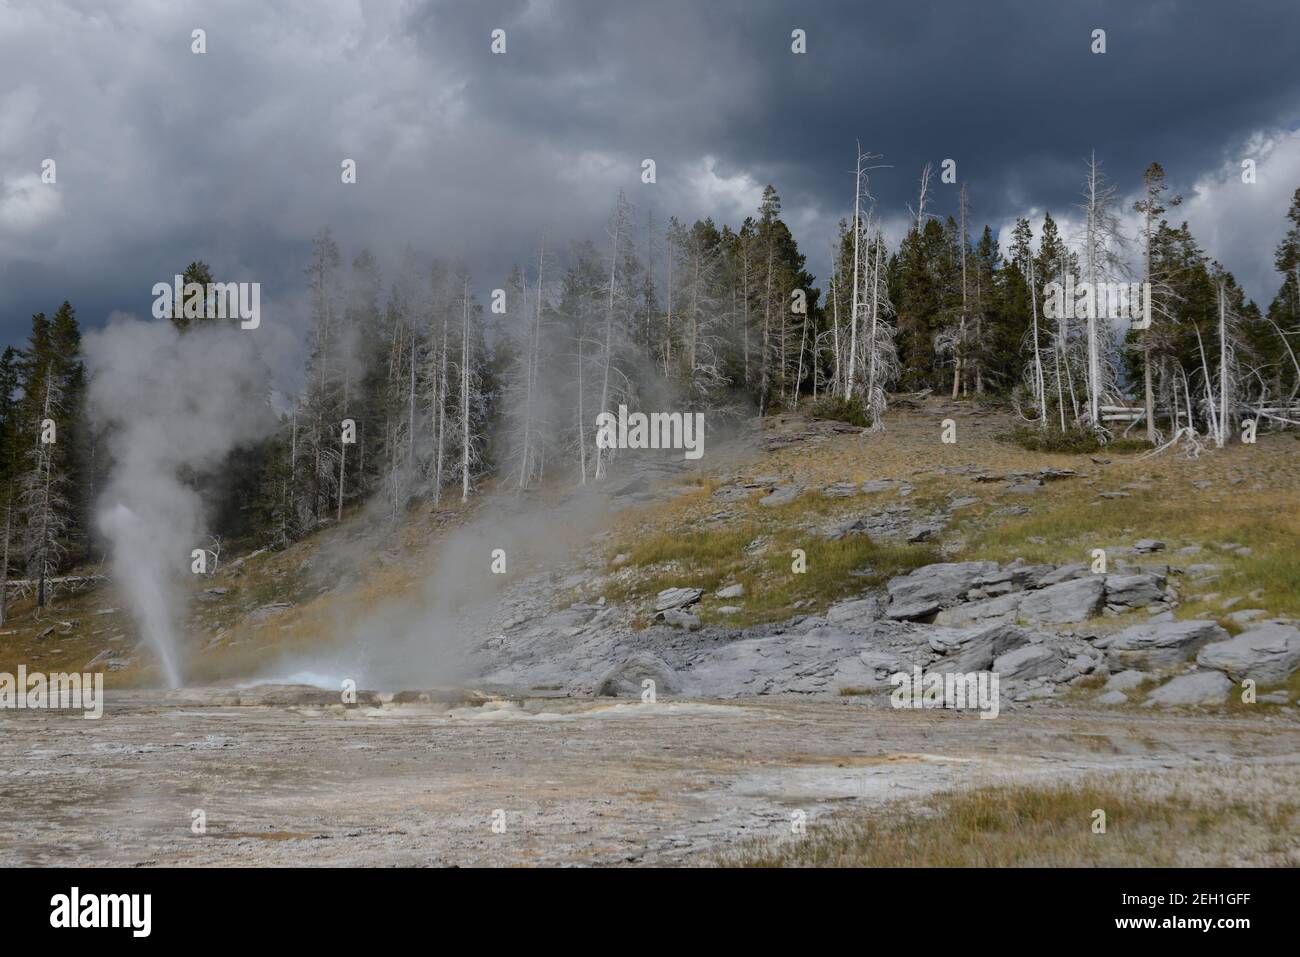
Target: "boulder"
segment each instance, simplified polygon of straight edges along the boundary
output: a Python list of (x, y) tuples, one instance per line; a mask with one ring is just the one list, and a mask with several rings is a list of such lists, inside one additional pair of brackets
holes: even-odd
[(934, 620), (937, 625), (962, 628), (997, 620), (1011, 621), (1016, 618), (1023, 595), (1018, 592), (1013, 592), (980, 601), (971, 602), (946, 609), (938, 613)]
[(716, 597), (726, 599), (738, 598), (744, 595), (744, 586), (740, 583), (735, 583), (724, 587), (715, 592)]
[(1176, 677), (1151, 693), (1145, 702), (1145, 706), (1182, 706), (1222, 704), (1233, 685), (1229, 679), (1218, 671), (1198, 671)]
[(1265, 624), (1227, 640), (1204, 645), (1195, 658), (1200, 666), (1221, 671), (1235, 682), (1252, 679), (1259, 685), (1281, 684), (1300, 667), (1300, 631), (1291, 626), (1279, 624)]
[(857, 492), (857, 484), (849, 482), (840, 482), (827, 486), (822, 489), (823, 496), (830, 498), (841, 498), (854, 496)]
[(613, 666), (596, 683), (596, 694), (603, 696), (640, 696), (643, 690), (642, 683), (647, 678), (655, 682), (656, 693), (672, 693), (679, 689), (679, 680), (675, 670), (660, 658), (650, 653), (643, 652), (634, 655)]
[(989, 574), (997, 569), (997, 563), (989, 561), (955, 563), (938, 563), (918, 568), (907, 575), (893, 578), (887, 584), (890, 604), (885, 614), (892, 619), (913, 620), (926, 618), (951, 605), (957, 604), (978, 578)]
[(759, 501), (759, 505), (770, 507), (786, 505), (796, 500), (803, 491), (802, 486), (795, 485), (779, 486)]
[(1085, 654), (1079, 654), (1074, 657), (1070, 664), (1071, 670), (1076, 674), (1081, 676), (1093, 673), (1098, 668), (1101, 663), (1099, 660)]
[(1055, 623), (1069, 623), (1080, 622), (1093, 615), (1099, 610), (1104, 590), (1104, 583), (1100, 576), (1084, 578), (1077, 578), (1034, 591), (1025, 593), (1018, 610), (1018, 618), (1028, 621)]
[(1127, 608), (1144, 608), (1164, 598), (1165, 578), (1155, 574), (1140, 574), (1120, 575), (1112, 574), (1105, 577), (1105, 601), (1108, 605), (1121, 606)]
[(1079, 563), (1062, 566), (1046, 572), (1037, 578), (1036, 585), (1041, 588), (1047, 587), (1078, 578), (1090, 575), (1089, 565)]
[(1030, 644), (1020, 647), (999, 656), (992, 662), (992, 670), (1004, 680), (1033, 678), (1046, 676), (1054, 673), (1060, 668), (1061, 660), (1053, 650), (1041, 644), (1035, 645)]
[(1193, 620), (1169, 622), (1147, 622), (1129, 627), (1115, 636), (1107, 645), (1108, 659), (1113, 670), (1135, 669), (1146, 670), (1171, 667), (1190, 659), (1204, 644), (1226, 638), (1228, 634), (1214, 621)]
[(703, 589), (688, 587), (673, 587), (659, 592), (656, 598), (655, 611), (662, 612), (671, 609), (687, 607), (699, 601), (703, 594)]
[(1070, 623), (1082, 621), (1096, 613), (1100, 609), (1105, 583), (1100, 575), (1065, 581), (1042, 589), (1005, 594), (985, 601), (967, 604), (945, 610), (935, 618), (937, 624), (959, 627), (996, 619), (1048, 623)]
[(990, 598), (999, 587), (1004, 591), (1016, 590), (1033, 586), (1044, 576), (1055, 570), (1053, 565), (1029, 565), (1019, 558), (988, 575), (982, 576), (973, 583), (973, 589), (984, 590)]
[(935, 629), (929, 639), (930, 647), (946, 657), (931, 667), (934, 671), (963, 673), (974, 671), (989, 670), (996, 658), (1029, 643), (1029, 635), (1022, 630), (1008, 623), (997, 623), (992, 625), (963, 630), (945, 629)]
[(1011, 493), (1015, 493), (1019, 494), (1036, 492), (1042, 488), (1043, 484), (1041, 480), (1036, 478), (1030, 478), (1026, 479), (1014, 479), (1006, 486), (1006, 490)]
[(1096, 702), (1101, 705), (1112, 706), (1127, 703), (1128, 699), (1126, 695), (1121, 691), (1117, 690), (1113, 690), (1104, 693), (1097, 697)]
[(678, 627), (690, 631), (698, 630), (701, 625), (700, 619), (695, 615), (677, 608), (671, 608), (659, 613), (655, 616), (656, 620), (662, 621), (674, 627)]
[(829, 623), (845, 627), (857, 624), (864, 625), (880, 618), (880, 605), (878, 599), (872, 596), (855, 599), (839, 602), (829, 607), (824, 616)]
[(1245, 624), (1260, 618), (1266, 617), (1268, 613), (1266, 609), (1249, 608), (1231, 612), (1227, 615), (1227, 619), (1237, 624)]
[(906, 670), (908, 666), (904, 660), (897, 655), (886, 652), (864, 651), (857, 656), (863, 665), (887, 680), (890, 675)]
[(928, 541), (937, 534), (942, 531), (942, 526), (932, 523), (915, 523), (908, 530), (906, 540), (910, 543), (918, 543)]
[(1132, 690), (1151, 677), (1143, 672), (1131, 669), (1111, 675), (1102, 689), (1107, 692), (1119, 691), (1120, 692)]

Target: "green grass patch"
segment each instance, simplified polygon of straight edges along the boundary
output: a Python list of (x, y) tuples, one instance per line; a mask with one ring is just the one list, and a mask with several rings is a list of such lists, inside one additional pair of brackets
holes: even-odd
[[(1168, 563), (1178, 567), (1206, 563), (1218, 564), (1217, 581), (1196, 587), (1188, 577), (1181, 582), (1182, 602), (1177, 612), (1179, 618), (1224, 616), (1221, 598), (1238, 597), (1237, 608), (1259, 607), (1274, 615), (1300, 616), (1300, 549), (1295, 548), (1300, 520), (1293, 505), (1232, 498), (1210, 505), (1200, 498), (1158, 490), (1134, 491), (1129, 498), (1094, 500), (1069, 482), (1056, 483), (1031, 499), (1036, 508), (1030, 515), (1006, 517), (992, 523), (974, 514), (962, 516), (960, 528), (967, 539), (960, 560), (990, 559), (1005, 562), (1021, 557), (1027, 561), (1060, 564), (1090, 562), (1093, 548), (1124, 547), (1152, 533), (1167, 543), (1167, 550), (1135, 559), (1145, 563)], [(1250, 555), (1214, 546), (1229, 542), (1250, 547)], [(1203, 546), (1198, 554), (1178, 556), (1178, 548), (1191, 544)], [(1214, 592), (1221, 597), (1205, 602), (1196, 596)], [(1246, 596), (1261, 589), (1264, 596), (1257, 600)]]
[[(863, 534), (830, 541), (800, 528), (771, 521), (748, 521), (715, 530), (657, 534), (629, 548), (626, 565), (636, 568), (639, 574), (606, 590), (612, 600), (650, 597), (669, 587), (699, 587), (706, 593), (697, 609), (703, 622), (738, 627), (787, 618), (801, 611), (813, 614), (832, 602), (881, 585), (890, 578), (938, 560), (932, 547), (875, 542)], [(739, 582), (746, 589), (741, 599), (719, 600), (711, 594), (722, 586)], [(804, 550), (806, 571), (796, 574), (794, 549)], [(715, 609), (724, 605), (740, 606), (741, 612), (722, 616)], [(762, 538), (762, 547), (749, 547)]]

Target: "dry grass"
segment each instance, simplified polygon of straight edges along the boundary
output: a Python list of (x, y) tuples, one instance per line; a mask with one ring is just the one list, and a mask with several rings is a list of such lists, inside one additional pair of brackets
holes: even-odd
[[(1300, 803), (1300, 770), (1291, 765), (1184, 772), (1172, 775), (1106, 776), (1069, 784), (999, 786), (933, 796), (917, 806), (898, 804), (867, 814), (844, 815), (809, 823), (806, 836), (749, 844), (715, 861), (723, 866), (986, 867), (1097, 866), (1271, 866), (1300, 864)], [(1106, 833), (1093, 833), (1094, 811), (1104, 810)]]
[[(796, 505), (770, 511), (778, 513), (765, 523), (750, 519), (711, 531), (664, 531), (646, 537), (630, 547), (625, 565), (631, 569), (605, 591), (613, 600), (652, 596), (666, 587), (701, 587), (708, 597), (699, 609), (704, 622), (740, 626), (785, 618), (801, 610), (809, 613), (822, 610), (831, 602), (885, 582), (889, 578), (937, 560), (935, 552), (927, 546), (878, 543), (861, 534), (830, 542), (807, 532), (800, 522), (827, 501), (816, 494), (803, 497), (812, 508), (803, 512)], [(719, 587), (737, 582), (745, 586), (744, 598), (724, 601), (711, 596)], [(805, 552), (806, 572), (794, 573), (794, 549)], [(742, 607), (740, 613), (721, 615), (715, 609), (725, 604)]]
[[(796, 601), (814, 609), (929, 561), (985, 559), (1059, 563), (1090, 562), (1092, 548), (1125, 549), (1141, 537), (1165, 540), (1168, 550), (1140, 560), (1181, 566), (1210, 562), (1222, 565), (1214, 585), (1185, 587), (1179, 617), (1219, 617), (1231, 632), (1242, 627), (1225, 619), (1224, 598), (1241, 598), (1236, 607), (1261, 607), (1273, 615), (1300, 615), (1300, 504), (1297, 445), (1289, 435), (1266, 435), (1257, 446), (1233, 446), (1190, 462), (1170, 455), (1151, 459), (1105, 451), (1097, 456), (1031, 452), (998, 439), (1008, 426), (1005, 415), (975, 414), (959, 403), (930, 402), (930, 412), (896, 412), (885, 432), (823, 436), (753, 457), (739, 468), (742, 475), (770, 474), (811, 489), (788, 505), (767, 509), (756, 504), (762, 494), (725, 506), (710, 497), (718, 482), (708, 480), (662, 509), (637, 513), (618, 531), (608, 557), (626, 551), (641, 575), (629, 583), (625, 574), (617, 597), (644, 596), (669, 585), (694, 585), (708, 590), (737, 580), (747, 587), (742, 614), (726, 620), (746, 624), (789, 616)], [(940, 542), (933, 546), (892, 546), (856, 541), (827, 549), (816, 531), (839, 518), (863, 514), (889, 504), (907, 504), (918, 519), (952, 496), (977, 496), (979, 504), (957, 511)], [(973, 473), (1031, 472), (1046, 468), (1074, 468), (1081, 476), (1048, 483), (1030, 495), (1009, 492), (1004, 481), (974, 483)], [(821, 497), (814, 489), (832, 483), (882, 478), (909, 482), (915, 491), (904, 500), (892, 491), (841, 499)], [(809, 552), (809, 574), (801, 581), (789, 571), (789, 553), (796, 546)], [(938, 425), (946, 415), (958, 421), (958, 444), (942, 445)], [(798, 417), (781, 415), (767, 425), (772, 432), (803, 427)], [(744, 548), (761, 536), (770, 544), (763, 560), (755, 560)], [(1032, 511), (1024, 517), (994, 514), (1009, 506), (1028, 506)], [(1179, 548), (1201, 545), (1197, 555), (1178, 555)], [(1249, 554), (1218, 547), (1228, 543), (1248, 547)], [(1125, 491), (1124, 498), (1101, 498), (1101, 492)], [(714, 518), (723, 508), (729, 513), (725, 523)], [(866, 565), (875, 573), (856, 576)]]

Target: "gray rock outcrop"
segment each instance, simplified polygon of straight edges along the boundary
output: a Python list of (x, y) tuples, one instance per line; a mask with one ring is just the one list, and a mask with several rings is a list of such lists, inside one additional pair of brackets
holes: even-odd
[(1279, 624), (1264, 624), (1228, 640), (1204, 645), (1197, 654), (1196, 661), (1200, 666), (1222, 672), (1234, 681), (1253, 679), (1259, 685), (1281, 684), (1300, 667), (1300, 631), (1291, 626)]
[(1149, 622), (1132, 626), (1117, 634), (1106, 643), (1107, 656), (1112, 670), (1138, 669), (1149, 670), (1172, 667), (1191, 659), (1203, 645), (1226, 638), (1228, 634), (1214, 621), (1192, 620), (1169, 622)]

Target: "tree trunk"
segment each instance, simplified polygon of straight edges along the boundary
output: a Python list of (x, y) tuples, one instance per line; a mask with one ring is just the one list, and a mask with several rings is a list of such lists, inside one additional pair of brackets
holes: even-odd
[(13, 490), (11, 481), (8, 488), (5, 512), (4, 538), (2, 553), (0, 560), (0, 625), (5, 624), (7, 612), (7, 592), (9, 567), (9, 555), (11, 532), (11, 519)]
[(844, 385), (844, 398), (846, 402), (851, 396), (856, 370), (857, 340), (857, 320), (859, 300), (859, 288), (858, 284), (859, 272), (860, 214), (861, 168), (862, 156), (859, 152), (855, 174), (855, 190), (853, 232), (853, 268), (851, 300), (848, 369)]
[(469, 426), (470, 417), (469, 396), (470, 373), (469, 369), (470, 353), (470, 338), (467, 281), (462, 295), (463, 307), (461, 378), (462, 462), (462, 503), (467, 502), (469, 498), (471, 449)]
[[(603, 360), (603, 376), (600, 406), (600, 413), (607, 412), (610, 373), (612, 357), (612, 334), (614, 314), (617, 268), (619, 231), (621, 223), (621, 207), (615, 214), (611, 253), (611, 267), (605, 329), (605, 340)], [(602, 448), (597, 444), (595, 464), (595, 479), (600, 480), (605, 475), (605, 457)]]

